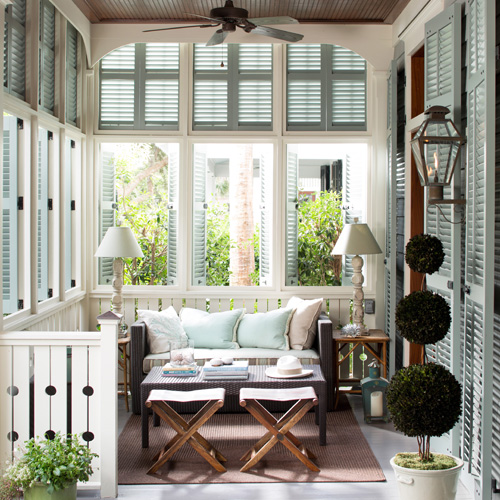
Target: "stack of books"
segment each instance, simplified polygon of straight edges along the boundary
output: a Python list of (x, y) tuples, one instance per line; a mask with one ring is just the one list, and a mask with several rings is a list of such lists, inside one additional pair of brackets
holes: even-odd
[(162, 371), (162, 376), (168, 377), (179, 376), (195, 376), (197, 373), (197, 369), (196, 365), (190, 365), (172, 366), (169, 362), (163, 366)]
[(213, 380), (244, 379), (248, 379), (248, 360), (237, 360), (230, 364), (226, 364), (219, 366), (212, 366), (210, 362), (206, 362), (203, 368), (203, 376), (204, 380)]

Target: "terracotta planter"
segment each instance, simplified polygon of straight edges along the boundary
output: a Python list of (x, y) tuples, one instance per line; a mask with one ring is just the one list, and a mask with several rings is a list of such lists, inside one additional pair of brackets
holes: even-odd
[(65, 488), (60, 490), (56, 490), (51, 493), (47, 493), (47, 486), (42, 483), (36, 483), (31, 487), (26, 489), (24, 493), (24, 500), (77, 500), (77, 487), (76, 483), (74, 483)]
[(394, 457), (390, 462), (394, 470), (398, 484), (398, 488), (401, 500), (454, 500), (456, 495), (459, 477), (463, 464), (462, 460), (453, 456), (457, 464), (456, 466), (450, 469), (440, 470), (418, 470), (401, 467), (394, 463)]

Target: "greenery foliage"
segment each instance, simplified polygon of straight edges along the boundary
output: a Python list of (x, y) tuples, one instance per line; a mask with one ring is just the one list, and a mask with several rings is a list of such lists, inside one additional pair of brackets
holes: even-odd
[(397, 453), (394, 459), (395, 464), (401, 467), (419, 470), (446, 470), (455, 467), (457, 464), (454, 458), (448, 455), (433, 453), (429, 461), (422, 461), (417, 453)]
[(212, 203), (207, 210), (207, 234), (206, 257), (207, 264), (206, 275), (206, 284), (209, 286), (229, 286), (230, 268), (229, 270), (230, 251), (229, 212), (225, 203)]
[(443, 339), (446, 335), (449, 329), (451, 322), (450, 307), (443, 297), (430, 291), (417, 291), (408, 295), (401, 300), (397, 306), (396, 311), (396, 325), (403, 337), (410, 342), (418, 344), (433, 344)]
[(443, 263), (445, 254), (444, 253), (442, 243), (437, 237), (426, 234), (420, 234), (412, 237), (409, 241), (406, 246), (405, 260), (411, 269), (419, 273), (432, 274), (437, 271)]
[(25, 442), (25, 452), (23, 456), (8, 467), (4, 475), (4, 480), (10, 481), (11, 485), (24, 490), (36, 482), (40, 482), (47, 485), (47, 490), (49, 494), (55, 490), (60, 490), (78, 481), (84, 482), (88, 481), (93, 472), (91, 461), (98, 456), (85, 445), (80, 443), (77, 435), (64, 436), (56, 432), (54, 439), (37, 440), (31, 439)]

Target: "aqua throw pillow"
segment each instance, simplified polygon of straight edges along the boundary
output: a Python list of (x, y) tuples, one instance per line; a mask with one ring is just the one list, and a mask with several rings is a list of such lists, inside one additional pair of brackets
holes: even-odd
[(241, 318), (245, 314), (245, 309), (236, 309), (229, 311), (213, 313), (191, 308), (182, 308), (180, 314), (181, 324), (190, 340), (194, 340), (194, 348), (233, 349), (240, 347), (236, 341), (236, 331)]
[(263, 313), (245, 314), (238, 327), (237, 340), (240, 347), (275, 349), (289, 350), (288, 334), (290, 322), (293, 316), (294, 309), (286, 309), (284, 308)]

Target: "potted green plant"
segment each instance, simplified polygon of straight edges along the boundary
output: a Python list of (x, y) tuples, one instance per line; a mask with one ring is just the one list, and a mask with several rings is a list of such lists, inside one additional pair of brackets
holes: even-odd
[[(396, 429), (408, 436), (417, 438), (418, 453), (399, 453), (390, 460), (396, 475), (401, 499), (408, 500), (451, 500), (455, 498), (459, 475), (464, 463), (460, 458), (430, 452), (430, 438), (440, 436), (451, 430), (460, 418), (462, 393), (460, 384), (450, 371), (441, 365), (427, 362), (425, 354), (422, 363), (402, 368), (392, 378), (387, 389), (387, 406)], [(402, 299), (396, 309), (396, 325), (404, 338), (411, 342), (424, 345), (438, 342), (445, 337), (450, 327), (451, 319), (449, 305), (442, 296), (427, 290), (424, 279), (421, 291), (414, 292)], [(410, 268), (418, 272), (430, 274), (438, 270), (444, 259), (444, 253), (439, 238), (427, 235), (418, 235), (410, 240), (406, 248), (406, 260)]]
[(77, 500), (77, 481), (84, 482), (88, 481), (93, 472), (92, 461), (97, 455), (90, 450), (87, 445), (80, 443), (77, 435), (63, 435), (57, 432), (52, 439), (36, 440), (32, 438), (25, 442), (25, 451), (21, 458), (13, 462), (7, 469), (4, 475), (4, 484), (9, 484), (12, 489), (22, 489), (25, 500)]

